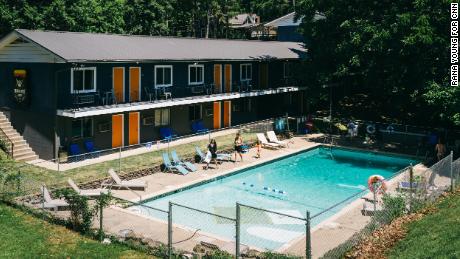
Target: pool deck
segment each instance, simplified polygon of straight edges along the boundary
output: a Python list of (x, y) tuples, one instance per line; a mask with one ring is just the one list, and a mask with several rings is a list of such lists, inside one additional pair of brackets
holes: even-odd
[[(261, 159), (255, 158), (255, 149), (251, 149), (248, 153), (243, 156), (244, 162), (223, 162), (218, 169), (212, 168), (205, 170), (200, 167), (197, 172), (190, 173), (186, 176), (168, 173), (159, 173), (139, 178), (149, 183), (145, 191), (113, 191), (113, 196), (126, 200), (137, 202), (147, 200), (153, 197), (192, 186), (222, 176), (228, 175), (240, 170), (254, 166), (319, 146), (321, 145), (310, 141), (305, 137), (296, 137), (289, 140), (289, 147), (276, 150), (263, 149)], [(361, 215), (364, 200), (357, 198), (344, 208), (312, 229), (312, 244), (313, 258), (318, 258), (331, 249), (339, 245), (361, 230), (369, 222), (370, 217)], [(117, 206), (112, 206), (104, 210), (104, 228), (106, 232), (117, 235), (121, 230), (132, 229), (136, 235), (166, 244), (168, 240), (167, 229), (167, 223)], [(174, 224), (173, 233), (173, 239), (174, 247), (183, 250), (192, 251), (194, 247), (202, 241), (214, 244), (226, 251), (234, 254), (235, 248), (235, 240), (226, 240), (201, 231), (195, 232), (196, 230)], [(304, 257), (306, 239), (304, 235), (281, 247), (277, 252), (281, 252)], [(403, 174), (388, 181), (388, 191), (394, 191)], [(420, 172), (426, 168), (422, 165), (418, 165), (413, 168)], [(241, 249), (242, 253), (247, 247), (242, 245)], [(314, 138), (318, 136), (308, 136)]]
[[(139, 178), (139, 180), (147, 181), (148, 187), (143, 191), (116, 190), (112, 191), (113, 196), (125, 200), (136, 202), (144, 201), (156, 196), (185, 188), (226, 175), (296, 153), (320, 146), (318, 143), (311, 142), (305, 137), (295, 137), (290, 139), (288, 147), (275, 150), (262, 148), (261, 158), (255, 158), (256, 151), (253, 147), (248, 153), (243, 154), (243, 162), (240, 161), (238, 156), (238, 162), (225, 162), (219, 165), (217, 169), (213, 163), (208, 170), (204, 170), (200, 164), (199, 170), (184, 176), (183, 175), (168, 173), (158, 173)], [(122, 230), (128, 229), (133, 230), (136, 235), (166, 244), (168, 239), (167, 232), (167, 223), (117, 206), (112, 206), (104, 210), (104, 220), (103, 225), (106, 232), (117, 235)], [(174, 245), (173, 247), (188, 251), (192, 251), (193, 247), (203, 241), (214, 244), (229, 252), (234, 253), (235, 247), (234, 240), (224, 240), (223, 238), (214, 236), (209, 233), (204, 233), (200, 231), (194, 235), (195, 230), (174, 224), (173, 234), (173, 243), (190, 238), (187, 240)], [(317, 137), (315, 134), (308, 137)], [(242, 246), (242, 251), (247, 247)]]

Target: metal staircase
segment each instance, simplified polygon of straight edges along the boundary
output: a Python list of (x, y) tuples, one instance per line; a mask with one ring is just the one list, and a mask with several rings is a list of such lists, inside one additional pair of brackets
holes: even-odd
[(38, 159), (38, 157), (35, 153), (30, 147), (26, 141), (12, 126), (8, 118), (0, 111), (0, 138), (3, 142), (4, 148), (8, 155), (17, 161), (29, 161)]

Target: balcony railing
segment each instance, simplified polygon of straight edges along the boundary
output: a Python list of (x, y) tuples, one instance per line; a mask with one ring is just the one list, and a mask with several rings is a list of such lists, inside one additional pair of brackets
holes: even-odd
[[(265, 88), (255, 87), (252, 80), (232, 81), (230, 92), (226, 86), (217, 87), (212, 83), (181, 87), (172, 86), (150, 87), (142, 87), (142, 96), (134, 101), (118, 102), (113, 90), (105, 91), (100, 91), (92, 93), (76, 93), (72, 94), (73, 100), (72, 109), (76, 110), (83, 108), (98, 106), (109, 106), (119, 104), (125, 104), (143, 102), (154, 102), (162, 100), (181, 98), (199, 96), (207, 96), (219, 94), (234, 93), (244, 93), (263, 90), (271, 89), (273, 88)], [(288, 78), (272, 84), (279, 87), (296, 86), (293, 79)]]

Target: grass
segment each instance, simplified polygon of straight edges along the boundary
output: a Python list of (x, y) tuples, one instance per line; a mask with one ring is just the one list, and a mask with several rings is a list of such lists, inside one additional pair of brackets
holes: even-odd
[(0, 203), (0, 258), (49, 258), (53, 257), (62, 258), (156, 258), (134, 250), (120, 244), (116, 244), (104, 245), (96, 241), (80, 235), (61, 226), (57, 226), (29, 215), (19, 210)]
[(435, 213), (427, 215), (420, 220), (409, 224), (407, 236), (396, 244), (388, 253), (388, 258), (460, 258), (460, 190), (457, 193), (446, 198), (436, 205), (437, 210)]
[[(118, 169), (119, 165), (118, 159), (114, 160), (108, 161), (69, 170), (63, 172), (59, 172), (24, 163), (20, 163), (12, 162), (10, 170), (19, 170), (29, 181), (26, 188), (26, 192), (31, 193), (38, 192), (40, 185), (44, 183), (49, 186), (54, 187), (61, 187), (67, 185), (66, 181), (69, 177), (79, 183), (100, 179), (104, 178), (108, 176), (107, 171), (111, 168)], [(165, 151), (160, 149), (150, 152), (124, 158), (121, 159), (121, 172), (126, 173), (143, 169), (151, 168), (162, 164), (162, 160), (161, 153)], [(199, 146), (204, 151), (208, 143), (207, 139), (172, 147), (174, 148), (182, 159), (187, 158), (192, 158), (195, 154), (194, 146)], [(218, 144), (219, 150), (232, 149), (234, 141), (234, 134), (221, 136), (215, 138)], [(243, 132), (242, 135), (246, 144), (256, 140), (254, 133)]]

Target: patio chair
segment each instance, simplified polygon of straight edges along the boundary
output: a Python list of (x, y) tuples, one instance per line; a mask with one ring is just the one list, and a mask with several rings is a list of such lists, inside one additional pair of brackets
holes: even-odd
[(263, 147), (274, 149), (276, 149), (280, 148), (280, 145), (275, 143), (272, 143), (268, 142), (264, 134), (262, 133), (258, 133), (256, 134), (258, 139), (261, 143)]
[(87, 152), (90, 157), (90, 158), (94, 158), (99, 156), (99, 153), (97, 149), (95, 148), (94, 143), (93, 141), (85, 141), (84, 145)]
[(187, 161), (182, 161), (179, 157), (176, 151), (174, 150), (172, 151), (171, 152), (171, 156), (173, 160), (173, 164), (175, 165), (179, 165), (184, 166), (192, 172), (195, 172), (197, 170), (195, 166), (191, 163)]
[[(410, 191), (411, 189), (411, 185), (409, 181), (402, 181), (398, 183), (398, 190), (403, 191)], [(419, 189), (421, 187), (419, 183), (417, 182), (412, 182), (412, 189), (415, 190)]]
[(163, 153), (162, 155), (163, 159), (164, 167), (165, 165), (165, 170), (172, 172), (177, 171), (183, 175), (187, 175), (189, 172), (181, 165), (173, 165), (171, 162), (167, 153)]
[(43, 207), (47, 209), (52, 209), (56, 211), (60, 210), (58, 209), (61, 208), (67, 208), (69, 205), (65, 200), (61, 199), (52, 199), (50, 194), (48, 190), (45, 185), (42, 185), (41, 189), (43, 196), (44, 201), (43, 203)]
[[(207, 159), (207, 155), (203, 154), (202, 150), (197, 146), (195, 146), (195, 149), (197, 154), (200, 158), (200, 163), (204, 163), (202, 162), (209, 163), (205, 160)], [(219, 153), (217, 155), (217, 160), (220, 161), (231, 161), (232, 156), (231, 154)], [(210, 152), (209, 153), (210, 155)]]
[(117, 173), (112, 169), (109, 169), (108, 172), (111, 177), (115, 183), (110, 185), (112, 188), (125, 189), (132, 189), (145, 190), (147, 186), (147, 182), (140, 180), (133, 180), (127, 181), (121, 180)]
[(371, 199), (369, 199), (364, 197), (361, 199), (364, 199), (363, 207), (361, 211), (361, 214), (364, 216), (372, 216), (376, 213), (375, 212), (382, 211), (383, 209), (382, 205), (378, 203), (376, 205), (376, 210), (374, 211), (374, 201)]
[(177, 137), (177, 135), (173, 133), (173, 132), (172, 128), (168, 127), (162, 127), (164, 128), (160, 128), (160, 134), (163, 139), (168, 140), (172, 140), (172, 138)]
[(71, 178), (69, 178), (68, 181), (69, 184), (76, 193), (82, 196), (89, 197), (97, 197), (101, 195), (102, 194), (107, 194), (109, 190), (105, 189), (91, 189), (83, 190), (79, 188)]
[(205, 127), (202, 121), (201, 120), (199, 121), (193, 122), (191, 126), (192, 126), (192, 131), (195, 133), (204, 133), (208, 131), (209, 131), (209, 129)]
[(69, 147), (69, 154), (70, 156), (74, 156), (82, 154), (82, 153), (78, 144), (71, 144)]
[(267, 131), (267, 135), (269, 142), (275, 143), (280, 145), (286, 147), (288, 146), (288, 142), (284, 141), (282, 141), (278, 140), (278, 139), (274, 131)]

